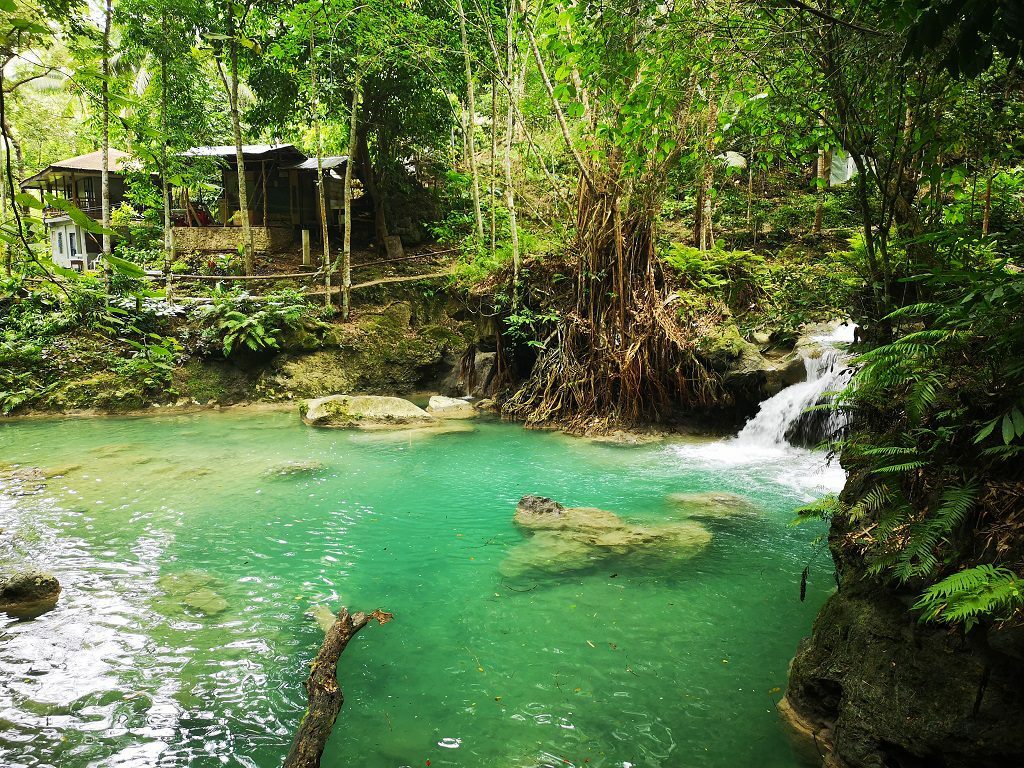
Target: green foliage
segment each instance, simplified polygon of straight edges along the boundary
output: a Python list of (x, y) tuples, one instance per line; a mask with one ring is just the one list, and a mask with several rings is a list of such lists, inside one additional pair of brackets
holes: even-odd
[[(929, 298), (893, 311), (886, 320), (896, 326), (894, 339), (860, 355), (861, 368), (843, 396), (844, 406), (852, 410), (857, 428), (846, 449), (868, 479), (867, 487), (848, 513), (849, 520), (862, 527), (861, 539), (873, 574), (926, 586), (920, 605), (926, 619), (962, 622), (967, 627), (984, 618), (997, 618), (1000, 610), (1021, 607), (1020, 601), (1007, 602), (1008, 586), (1020, 577), (1004, 569), (1014, 564), (1000, 562), (1001, 553), (1016, 552), (1021, 534), (1012, 523), (1003, 523), (991, 489), (994, 482), (1020, 477), (1024, 446), (1024, 275), (1002, 262), (990, 267), (992, 252), (975, 250), (955, 239), (958, 258), (983, 265), (915, 279), (915, 293)], [(946, 575), (967, 565), (964, 576)]]
[(767, 256), (747, 251), (731, 251), (720, 248), (702, 252), (695, 248), (673, 243), (663, 250), (663, 258), (691, 291), (712, 296), (725, 303), (745, 334), (766, 328), (782, 339), (794, 336), (802, 324), (829, 319), (848, 313), (854, 296), (863, 284), (853, 267), (853, 259), (848, 253), (832, 252), (821, 254), (792, 248)]
[(985, 564), (963, 570), (950, 575), (926, 589), (914, 607), (920, 611), (924, 620), (962, 624), (967, 632), (980, 620), (988, 618), (1008, 619), (1017, 611), (1024, 607), (1024, 580), (1008, 569)]
[(284, 292), (263, 297), (256, 297), (239, 290), (229, 292), (218, 288), (214, 292), (212, 303), (199, 307), (198, 314), (203, 327), (202, 336), (204, 342), (216, 349), (225, 357), (230, 357), (243, 349), (256, 352), (278, 349), (283, 335), (290, 330), (308, 330), (317, 326), (310, 307), (300, 293)]
[(842, 516), (848, 512), (846, 505), (834, 494), (829, 494), (794, 510), (794, 518), (791, 524), (796, 525), (814, 521), (821, 521), (830, 522), (834, 519)]

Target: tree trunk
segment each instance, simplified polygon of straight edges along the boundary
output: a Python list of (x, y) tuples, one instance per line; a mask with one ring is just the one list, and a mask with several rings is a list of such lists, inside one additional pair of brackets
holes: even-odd
[(516, 105), (516, 96), (515, 85), (512, 81), (512, 75), (515, 55), (514, 12), (512, 3), (510, 1), (506, 25), (506, 70), (508, 81), (509, 101), (506, 115), (503, 165), (505, 181), (505, 192), (506, 206), (508, 210), (513, 267), (513, 307), (518, 297), (518, 283), (521, 259), (518, 228), (516, 217), (516, 206), (512, 170), (512, 147), (514, 136)]
[(342, 316), (345, 321), (349, 320), (350, 306), (351, 276), (351, 235), (352, 165), (354, 161), (353, 153), (357, 140), (357, 119), (360, 89), (360, 82), (357, 74), (353, 88), (352, 101), (350, 115), (348, 158), (346, 162), (344, 188), (344, 237), (342, 263), (343, 278), (342, 295)]
[(708, 89), (708, 99), (702, 162), (699, 171), (694, 224), (694, 239), (697, 248), (702, 251), (710, 250), (714, 245), (712, 225), (713, 206), (711, 197), (714, 174), (714, 140), (718, 119), (718, 105), (715, 93), (718, 80), (717, 71), (711, 73)]
[(240, 215), (241, 213), (243, 263), (245, 275), (254, 274), (254, 263), (253, 244), (248, 205), (248, 198), (238, 99), (239, 78), (238, 73), (238, 46), (233, 5), (227, 3), (227, 23), (230, 76), (226, 75), (223, 69), (223, 64), (218, 58), (217, 65), (228, 97), (237, 168)]
[(492, 258), (496, 250), (496, 174), (497, 136), (497, 81), (492, 78), (491, 87), (491, 149), (489, 177), (489, 217), (490, 251)]
[(991, 169), (987, 177), (986, 182), (985, 198), (983, 216), (982, 229), (981, 233), (983, 237), (987, 237), (989, 232), (992, 202), (992, 190), (993, 182), (996, 172), (996, 167), (994, 162)]
[(337, 680), (337, 664), (348, 643), (368, 622), (368, 616), (363, 613), (349, 614), (346, 608), (341, 608), (333, 625), (328, 629), (322, 646), (311, 664), (311, 671), (304, 685), (308, 695), (308, 705), (290, 750), (283, 764), (283, 768), (318, 768), (324, 749), (344, 700), (344, 696)]
[(324, 272), (325, 292), (324, 296), (325, 306), (330, 307), (332, 302), (331, 293), (331, 285), (334, 266), (331, 262), (326, 189), (323, 168), (323, 151), (320, 110), (318, 96), (318, 88), (315, 59), (315, 25), (310, 20), (310, 76), (314, 134), (314, 139), (316, 146), (317, 182), (321, 224), (322, 250), (322, 268)]
[(467, 89), (467, 107), (468, 111), (467, 128), (467, 149), (472, 181), (472, 193), (478, 236), (482, 242), (484, 235), (483, 220), (480, 201), (480, 193), (479, 176), (476, 158), (475, 130), (476, 116), (474, 86), (470, 53), (467, 36), (466, 25), (466, 16), (462, 0), (457, 0), (457, 10), (459, 15), (461, 43), (463, 51)]
[[(104, 18), (102, 70), (103, 74), (102, 91), (102, 156), (101, 179), (101, 208), (102, 224), (105, 230), (110, 228), (110, 188), (109, 167), (110, 133), (109, 129), (110, 115), (109, 92), (110, 62), (110, 40), (112, 16), (111, 0), (106, 0)], [(111, 253), (111, 237), (106, 231), (102, 234), (102, 250), (104, 257), (109, 257)], [(109, 261), (103, 268), (106, 273), (109, 268)]]
[(367, 127), (364, 125), (357, 128), (357, 152), (367, 192), (370, 196), (374, 206), (374, 227), (378, 253), (386, 253), (387, 244), (386, 242), (389, 235), (384, 204), (377, 184), (372, 162), (369, 151), (367, 137)]
[[(169, 171), (168, 164), (169, 148), (168, 123), (168, 85), (167, 58), (163, 53), (160, 60), (161, 80), (161, 102), (160, 106), (162, 133), (161, 156), (161, 185), (163, 208), (164, 236), (164, 267), (166, 275), (170, 276), (170, 267), (174, 260), (173, 247), (173, 239), (171, 215), (171, 189), (168, 181)], [(167, 23), (166, 14), (162, 17), (161, 25), (165, 35), (167, 34)]]
[(586, 166), (573, 141), (560, 104), (554, 93), (554, 89), (549, 77), (537, 44), (536, 38), (530, 25), (525, 24), (534, 58), (553, 107), (558, 124), (567, 147), (577, 166), (585, 183), (591, 190), (595, 190), (594, 183)]
[[(815, 192), (818, 197), (812, 229), (812, 234), (820, 234), (822, 230), (824, 207), (824, 200), (829, 181), (831, 169), (831, 152), (820, 146), (817, 152), (816, 171), (816, 181)], [(824, 118), (819, 118), (818, 124), (820, 128), (824, 127)]]

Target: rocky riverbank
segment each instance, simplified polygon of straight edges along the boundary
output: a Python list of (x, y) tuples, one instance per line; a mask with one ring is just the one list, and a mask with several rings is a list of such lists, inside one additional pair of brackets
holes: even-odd
[(882, 584), (867, 575), (865, 565), (844, 549), (841, 525), (833, 524), (830, 541), (839, 576), (838, 588), (819, 613), (810, 636), (802, 641), (791, 664), (789, 684), (779, 709), (810, 757), (828, 768), (1003, 768), (1024, 765), (1024, 632), (1021, 627), (978, 626), (968, 633), (942, 626), (922, 624), (912, 608), (914, 595)]

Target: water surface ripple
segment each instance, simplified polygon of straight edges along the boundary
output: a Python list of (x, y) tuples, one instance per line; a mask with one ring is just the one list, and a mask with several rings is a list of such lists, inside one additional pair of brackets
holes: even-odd
[[(831, 586), (829, 562), (811, 543), (821, 530), (789, 527), (792, 508), (842, 477), (822, 470), (821, 454), (783, 450), (746, 462), (729, 460), (729, 443), (617, 447), (486, 422), (469, 432), (427, 438), (308, 430), (292, 414), (229, 412), (133, 419), (26, 421), (0, 426), (0, 461), (41, 467), (53, 475), (43, 493), (17, 496), (13, 483), (0, 488), (0, 557), (15, 552), (56, 573), (65, 589), (57, 609), (33, 621), (0, 620), (0, 764), (7, 766), (200, 768), (229, 765), (264, 768), (279, 766), (304, 707), (303, 680), (323, 633), (305, 613), (316, 606), (391, 610), (396, 621), (363, 630), (343, 657), (341, 676), (347, 702), (322, 763), (327, 766), (448, 766), (680, 766), (792, 768), (797, 764), (773, 709), (790, 657)], [(572, 565), (510, 575), (505, 560), (525, 538), (510, 521), (516, 502), (525, 492), (612, 510), (636, 523), (653, 525), (679, 519), (668, 493), (738, 493), (761, 507), (757, 516), (705, 520), (714, 537), (707, 549), (689, 559), (610, 558), (583, 569)], [(812, 563), (807, 602), (798, 600), (800, 572)]]

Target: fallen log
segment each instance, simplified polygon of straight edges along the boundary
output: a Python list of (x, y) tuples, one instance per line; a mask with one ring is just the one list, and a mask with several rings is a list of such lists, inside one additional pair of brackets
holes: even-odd
[(282, 768), (318, 768), (322, 754), (344, 700), (343, 693), (337, 681), (337, 666), (340, 656), (353, 636), (367, 624), (371, 615), (381, 623), (379, 610), (369, 615), (362, 613), (350, 614), (343, 606), (332, 626), (327, 631), (321, 648), (312, 662), (310, 674), (305, 683), (308, 699), (308, 705)]

